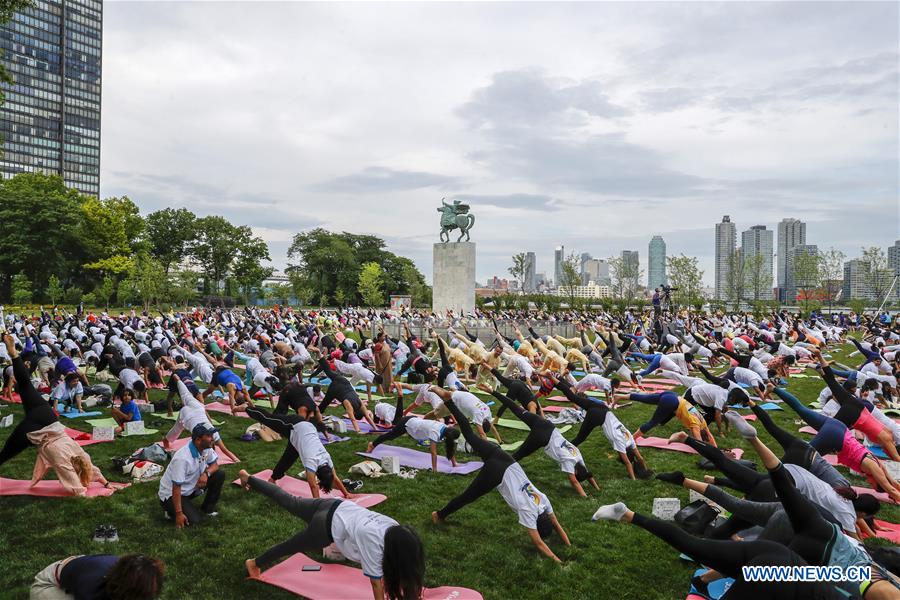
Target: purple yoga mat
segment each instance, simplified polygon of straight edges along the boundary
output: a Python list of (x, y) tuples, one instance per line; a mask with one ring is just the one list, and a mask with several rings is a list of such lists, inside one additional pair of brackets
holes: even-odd
[[(398, 456), (402, 466), (418, 469), (431, 469), (431, 457), (429, 453), (406, 448), (383, 444), (376, 447), (372, 453), (358, 452), (359, 455), (377, 460), (389, 455)], [(480, 469), (484, 464), (480, 461), (460, 462), (457, 467), (453, 467), (449, 460), (442, 456), (437, 456), (438, 472), (454, 474), (468, 474)]]
[[(373, 433), (380, 434), (390, 430), (389, 426), (384, 429), (373, 429), (366, 420), (359, 419), (357, 423), (360, 429), (360, 433), (365, 434)], [(351, 420), (345, 417), (343, 419), (349, 431), (355, 433)]]
[(330, 440), (326, 441), (325, 437), (320, 431), (319, 436), (320, 441), (324, 444), (328, 444), (332, 443), (348, 441), (350, 439), (349, 437), (337, 436), (336, 434), (330, 433), (329, 436)]

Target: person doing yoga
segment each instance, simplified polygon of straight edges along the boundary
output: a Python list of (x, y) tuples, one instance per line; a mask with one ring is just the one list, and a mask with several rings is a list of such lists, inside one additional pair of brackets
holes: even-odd
[(690, 436), (698, 440), (707, 440), (713, 447), (717, 445), (715, 440), (704, 418), (695, 407), (673, 392), (666, 391), (661, 393), (648, 394), (632, 393), (628, 395), (629, 400), (654, 405), (656, 409), (650, 419), (639, 427), (632, 436), (636, 439), (643, 436), (658, 425), (665, 425), (675, 416), (689, 432)]
[(544, 541), (556, 530), (566, 546), (571, 545), (568, 536), (554, 513), (549, 499), (533, 485), (518, 462), (496, 444), (479, 438), (451, 399), (446, 406), (457, 420), (464, 439), (483, 462), (483, 466), (467, 488), (459, 495), (452, 499), (442, 508), (431, 513), (434, 523), (445, 521), (449, 515), (474, 502), (495, 488), (518, 517), (519, 524), (526, 528), (532, 542), (542, 554), (558, 562), (562, 562)]
[(454, 467), (458, 465), (455, 458), (456, 446), (456, 440), (460, 434), (458, 429), (446, 425), (442, 422), (409, 415), (398, 417), (403, 414), (403, 388), (397, 385), (397, 398), (392, 428), (368, 444), (367, 453), (371, 453), (378, 445), (400, 437), (405, 433), (418, 442), (429, 441), (432, 464), (432, 471), (437, 473), (437, 444), (443, 442), (445, 446), (446, 457)]
[(247, 491), (253, 490), (261, 493), (289, 512), (307, 523), (304, 530), (285, 541), (275, 545), (256, 557), (245, 560), (245, 566), (250, 578), (259, 578), (264, 570), (286, 555), (323, 549), (333, 544), (344, 557), (361, 565), (363, 572), (370, 580), (374, 600), (420, 600), (424, 587), (425, 565), (424, 547), (417, 533), (412, 527), (400, 524), (392, 518), (362, 507), (349, 500), (335, 499), (309, 499), (293, 496), (276, 485), (250, 475), (246, 470), (240, 470), (239, 475), (241, 486)]

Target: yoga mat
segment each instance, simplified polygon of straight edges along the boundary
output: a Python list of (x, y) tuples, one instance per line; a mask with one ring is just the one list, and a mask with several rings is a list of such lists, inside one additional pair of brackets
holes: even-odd
[(503, 450), (509, 452), (513, 452), (519, 448), (524, 442), (524, 440), (522, 440), (510, 443), (500, 444), (494, 437), (489, 437), (488, 440), (495, 443), (498, 443)]
[[(292, 495), (304, 498), (312, 498), (311, 490), (307, 482), (291, 476), (286, 475), (276, 482), (279, 487)], [(365, 508), (371, 507), (385, 501), (387, 497), (381, 494), (350, 494), (354, 496), (349, 500)], [(267, 481), (272, 474), (272, 469), (267, 469), (254, 474), (257, 478)], [(341, 493), (333, 489), (329, 494), (320, 493), (320, 498), (334, 498), (343, 499)], [(240, 485), (240, 478), (233, 481), (233, 485)]]
[[(338, 598), (355, 599), (371, 598), (372, 590), (369, 578), (364, 575), (361, 569), (340, 564), (330, 564), (318, 563), (302, 553), (298, 553), (262, 573), (259, 580), (311, 600), (333, 600)], [(422, 600), (483, 600), (480, 593), (466, 588), (445, 586), (438, 588), (426, 588), (423, 593)], [(322, 568), (318, 571), (302, 571), (303, 565), (317, 565)]]
[[(380, 434), (390, 430), (390, 428), (382, 429), (373, 428), (369, 423), (364, 420), (357, 420), (357, 423), (360, 429), (360, 434)], [(342, 420), (344, 421), (349, 432), (355, 432), (351, 420), (345, 416)]]
[(114, 440), (94, 440), (91, 433), (81, 431), (65, 427), (65, 431), (68, 436), (77, 442), (79, 446), (84, 446), (106, 442), (111, 442)]
[[(649, 437), (646, 436), (635, 439), (636, 446), (654, 448), (692, 454), (698, 454), (695, 450), (686, 444), (678, 442), (669, 444), (667, 439), (651, 436)], [(744, 451), (740, 448), (732, 448), (731, 451), (736, 459), (740, 459)]]
[[(176, 414), (169, 416), (165, 414), (150, 413), (153, 418), (158, 418), (173, 421), (177, 421), (178, 415)], [(210, 422), (215, 426), (221, 426), (224, 422), (213, 419), (210, 419)]]
[(347, 441), (351, 438), (347, 437), (337, 436), (334, 434), (329, 434), (330, 439), (326, 440), (324, 435), (319, 431), (319, 438), (323, 445)]
[(875, 519), (874, 524), (881, 529), (876, 529), (876, 537), (889, 540), (896, 544), (900, 544), (900, 524), (896, 524)]
[[(372, 453), (361, 452), (356, 453), (362, 456), (380, 461), (385, 456), (398, 456), (402, 466), (418, 469), (431, 469), (431, 453), (385, 444), (376, 447)], [(454, 474), (468, 474), (480, 469), (484, 464), (480, 461), (460, 462), (457, 467), (452, 466), (451, 462), (444, 457), (439, 455), (437, 458), (438, 472)]]
[(867, 445), (866, 448), (867, 450), (877, 457), (884, 460), (889, 460), (887, 453), (879, 446), (875, 446)]
[[(0, 477), (0, 496), (18, 496), (22, 495), (44, 497), (69, 497), (73, 496), (56, 480), (41, 480), (34, 486), (30, 486), (30, 480), (14, 480)], [(108, 496), (118, 490), (129, 486), (131, 484), (115, 484), (116, 488), (106, 488), (98, 482), (92, 482), (86, 492), (87, 497)]]
[[(769, 402), (762, 404), (757, 405), (764, 410), (771, 411), (783, 411), (784, 409), (777, 404), (773, 402)], [(730, 408), (740, 410), (749, 410), (751, 407), (741, 404), (730, 405)]]
[(58, 416), (69, 418), (81, 418), (95, 416), (103, 414), (101, 411), (90, 411), (79, 413), (75, 410), (71, 411), (65, 412), (60, 412)]
[(556, 406), (544, 406), (542, 409), (544, 412), (557, 413), (561, 412), (563, 410), (568, 407)]
[[(191, 438), (185, 438), (179, 439), (171, 443), (170, 450), (177, 451), (189, 443)], [(236, 464), (233, 460), (223, 453), (216, 450), (218, 457), (218, 463), (220, 466), (232, 464)]]
[[(731, 578), (720, 578), (709, 583), (707, 587), (709, 592), (709, 596), (700, 595), (696, 589), (691, 585), (690, 591), (686, 600), (700, 599), (704, 599), (708, 598), (712, 600), (719, 600), (729, 589), (735, 580)], [(694, 576), (698, 576), (705, 573), (709, 570), (702, 568), (695, 571)]]
[(802, 433), (813, 435), (817, 435), (817, 430), (809, 425), (805, 425), (799, 429), (799, 432)]
[[(513, 429), (524, 431), (530, 431), (528, 425), (516, 419), (510, 419), (500, 418), (497, 423), (497, 425)], [(558, 429), (560, 433), (564, 433), (571, 429), (571, 425), (566, 425)]]
[[(91, 425), (97, 427), (117, 427), (118, 425), (114, 418), (106, 418), (102, 419), (87, 419), (86, 422)], [(143, 433), (126, 434), (124, 431), (118, 435), (125, 437), (156, 434), (159, 430), (145, 428)]]
[(245, 412), (232, 413), (229, 405), (216, 401), (218, 402), (214, 402), (205, 404), (206, 411), (213, 410), (211, 411), (221, 412), (231, 416), (250, 419)]
[(20, 404), (22, 403), (20, 395), (16, 392), (11, 392), (11, 397), (8, 401), (4, 398), (2, 398), (3, 400), (11, 402), (11, 403)]
[(892, 504), (896, 504), (890, 497), (887, 493), (875, 491), (874, 489), (866, 487), (852, 486), (852, 489), (858, 493), (856, 494), (867, 494), (871, 495), (875, 497), (880, 501), (886, 503)]

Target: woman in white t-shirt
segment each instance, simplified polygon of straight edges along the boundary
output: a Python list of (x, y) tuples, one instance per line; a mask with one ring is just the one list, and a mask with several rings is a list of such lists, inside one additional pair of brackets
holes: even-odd
[(451, 514), (482, 497), (493, 489), (497, 489), (510, 508), (517, 514), (519, 524), (526, 528), (530, 538), (541, 553), (557, 562), (562, 562), (544, 541), (556, 530), (566, 545), (571, 545), (566, 533), (554, 514), (549, 499), (532, 484), (519, 463), (497, 445), (482, 439), (475, 434), (465, 417), (451, 399), (444, 403), (457, 420), (462, 434), (475, 453), (481, 458), (484, 464), (470, 485), (460, 494), (451, 500), (440, 510), (432, 512), (432, 520), (436, 523), (443, 521)]
[(360, 564), (363, 572), (370, 580), (374, 599), (419, 600), (424, 589), (425, 562), (424, 547), (416, 531), (410, 526), (400, 525), (394, 519), (362, 507), (351, 501), (338, 499), (310, 499), (293, 496), (275, 485), (252, 476), (244, 469), (239, 474), (242, 487), (260, 492), (308, 524), (304, 530), (285, 541), (275, 545), (256, 557), (244, 561), (250, 578), (259, 578), (262, 571), (283, 557), (300, 552), (318, 551), (333, 543), (344, 557)]
[(406, 433), (418, 442), (429, 442), (432, 461), (432, 470), (437, 473), (437, 444), (443, 442), (447, 459), (456, 467), (456, 440), (459, 436), (459, 431), (453, 427), (445, 425), (444, 422), (427, 419), (412, 415), (397, 417), (403, 414), (403, 388), (398, 386), (396, 390), (398, 394), (393, 423), (391, 430), (381, 435), (368, 445), (367, 452), (371, 453), (378, 445), (400, 437)]

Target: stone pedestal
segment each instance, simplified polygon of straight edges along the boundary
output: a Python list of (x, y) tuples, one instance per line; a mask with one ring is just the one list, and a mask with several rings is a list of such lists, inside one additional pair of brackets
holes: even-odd
[(457, 314), (467, 314), (475, 309), (475, 287), (476, 267), (475, 244), (471, 242), (463, 242), (455, 243), (435, 243), (433, 249), (433, 311), (438, 314), (442, 314), (450, 308)]

